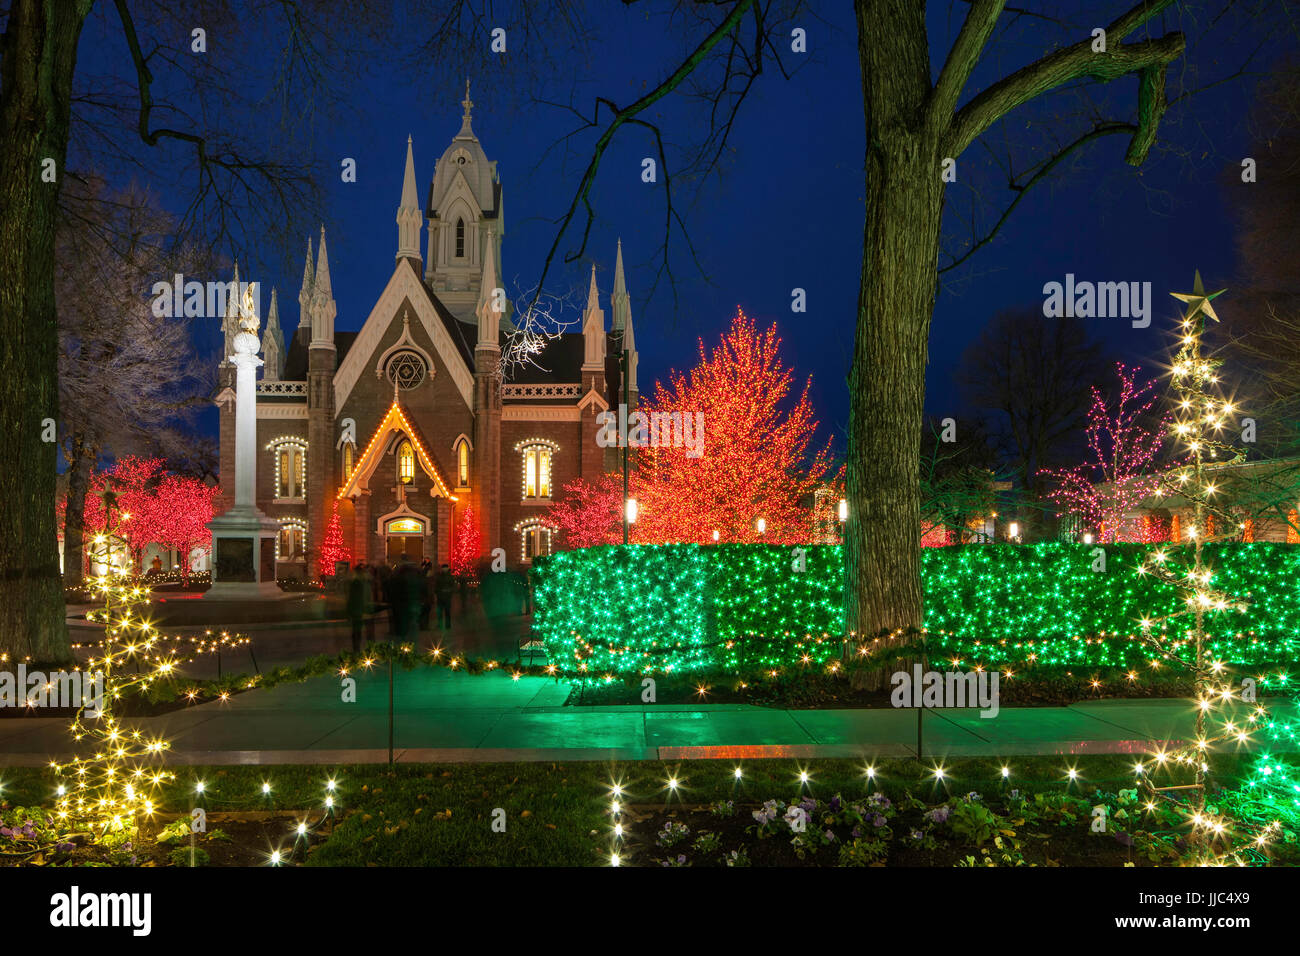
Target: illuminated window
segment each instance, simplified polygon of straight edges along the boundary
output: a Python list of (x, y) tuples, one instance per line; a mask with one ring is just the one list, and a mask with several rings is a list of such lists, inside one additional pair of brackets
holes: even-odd
[(458, 258), (463, 258), (465, 254), (465, 224), (463, 219), (458, 219), (456, 224), (455, 233), (455, 256)]
[(409, 441), (403, 440), (396, 450), (397, 462), (397, 471), (400, 482), (408, 484), (414, 480), (415, 468), (415, 458), (413, 449)]
[(458, 442), (456, 450), (457, 460), (457, 475), (458, 487), (465, 488), (469, 486), (469, 449), (468, 442), (462, 439)]
[(305, 555), (305, 525), (299, 521), (292, 521), (281, 526), (277, 539), (277, 560), (284, 561), (291, 561), (302, 560)]
[(545, 445), (531, 445), (523, 448), (524, 480), (524, 498), (550, 498), (550, 492), (552, 449)]
[(346, 482), (350, 479), (355, 465), (355, 444), (351, 442), (345, 442), (343, 446), (343, 481)]
[(523, 528), (521, 532), (522, 540), (522, 556), (525, 562), (530, 561), (536, 557), (551, 554), (551, 543), (552, 529), (542, 525), (531, 525)]
[(387, 533), (392, 534), (407, 535), (424, 533), (424, 526), (419, 520), (410, 518), (399, 518), (390, 520), (387, 525)]
[(275, 497), (279, 499), (305, 499), (305, 468), (306, 444), (300, 439), (285, 439), (274, 442), (270, 447), (274, 454), (275, 468)]

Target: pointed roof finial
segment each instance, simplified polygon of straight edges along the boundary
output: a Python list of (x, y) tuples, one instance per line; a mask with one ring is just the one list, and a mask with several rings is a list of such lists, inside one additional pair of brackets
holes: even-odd
[(329, 270), (328, 256), (326, 246), (325, 229), (322, 223), (319, 246), (318, 257), (315, 269), (315, 284), (317, 291), (323, 293), (327, 298), (331, 297), (332, 289)]
[(460, 102), (463, 107), (463, 121), (461, 130), (458, 134), (458, 138), (472, 138), (473, 134), (471, 126), (471, 112), (474, 104), (470, 97), (470, 81), (467, 76), (466, 85), (465, 98)]
[(587, 310), (599, 309), (597, 281), (596, 280), (596, 268), (594, 262), (592, 264), (588, 298), (586, 306)]

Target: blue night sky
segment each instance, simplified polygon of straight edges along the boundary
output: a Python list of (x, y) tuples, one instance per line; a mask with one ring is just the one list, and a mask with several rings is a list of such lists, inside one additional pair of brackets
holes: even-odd
[[(797, 376), (813, 375), (813, 402), (823, 425), (842, 437), (849, 413), (846, 380), (854, 326), (863, 229), (863, 111), (852, 5), (816, 3), (817, 17), (807, 17), (809, 54), (786, 56), (792, 77), (765, 70), (741, 110), (722, 170), (704, 182), (684, 184), (679, 198), (703, 274), (689, 261), (680, 233), (672, 236), (677, 302), (664, 280), (651, 292), (663, 230), (663, 186), (640, 182), (641, 158), (655, 152), (647, 130), (623, 130), (602, 165), (593, 197), (597, 215), (585, 259), (551, 273), (550, 292), (583, 289), (593, 258), (607, 313), (616, 238), (622, 237), (641, 362), (641, 388), (693, 363), (698, 337), (713, 344), (738, 305), (763, 323), (776, 321)], [(1138, 361), (1158, 356), (1174, 302), (1166, 293), (1187, 288), (1197, 267), (1211, 284), (1231, 286), (1236, 266), (1224, 172), (1247, 154), (1247, 118), (1258, 78), (1247, 77), (1200, 94), (1168, 115), (1160, 133), (1162, 146), (1139, 172), (1124, 164), (1125, 136), (1104, 138), (1024, 199), (997, 240), (942, 282), (932, 328), (927, 405), (935, 415), (966, 414), (951, 380), (964, 349), (995, 311), (1042, 304), (1042, 285), (1071, 273), (1091, 281), (1151, 281), (1156, 312), (1150, 329), (1133, 329), (1125, 319), (1093, 319), (1095, 329), (1119, 356)], [(531, 287), (589, 155), (591, 130), (562, 150), (550, 148), (576, 124), (572, 113), (527, 99), (573, 102), (588, 113), (597, 92), (626, 104), (678, 60), (686, 41), (632, 7), (604, 3), (592, 15), (593, 55), (525, 90), (513, 81), (508, 64), (473, 78), (474, 130), (501, 174), (507, 219), (503, 259), (506, 285)], [(350, 82), (336, 117), (316, 122), (310, 146), (319, 167), (339, 330), (358, 329), (392, 271), (405, 139), (412, 135), (422, 201), (436, 160), (459, 129), (464, 82), (431, 68), (423, 72), (377, 51), (366, 72)], [(302, 240), (295, 251), (258, 247), (238, 251), (266, 287), (278, 285), (286, 336), (297, 326)], [(1042, 54), (1052, 29), (1026, 23), (982, 62), (971, 83), (974, 89)], [(982, 166), (981, 150), (974, 146), (958, 163), (959, 184), (999, 208), (1012, 194)], [(670, 144), (689, 144), (702, 116), (698, 107), (670, 97), (656, 116)], [(964, 5), (931, 4), (932, 68), (942, 63)], [(86, 28), (85, 55), (102, 65), (122, 56), (113, 21), (100, 17)], [(1192, 43), (1187, 60), (1208, 78), (1256, 45), (1248, 34), (1214, 46), (1214, 63), (1201, 63), (1202, 48)], [(1064, 106), (1058, 97), (1016, 115), (1005, 134), (1019, 144), (1025, 123), (1048, 121)], [(1120, 119), (1132, 118), (1137, 82), (1126, 77), (1105, 92)], [(197, 339), (216, 361), (220, 339), (215, 320)], [(357, 183), (341, 183), (337, 170), (343, 156), (357, 159)], [(153, 163), (180, 162), (183, 148), (174, 144), (152, 154)], [(791, 314), (791, 289), (807, 289), (808, 313)], [(578, 233), (570, 232), (559, 251), (574, 249)], [(966, 195), (950, 186), (950, 205)]]

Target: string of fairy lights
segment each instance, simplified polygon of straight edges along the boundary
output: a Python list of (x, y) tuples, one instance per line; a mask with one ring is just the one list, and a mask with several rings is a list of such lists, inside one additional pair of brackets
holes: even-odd
[[(163, 651), (157, 629), (140, 615), (139, 608), (148, 601), (148, 589), (104, 574), (91, 587), (104, 604), (95, 621), (104, 625), (105, 636), (98, 656), (91, 655), (85, 671), (103, 678), (102, 699), (92, 721), (84, 706), (78, 710), (70, 728), (73, 741), (90, 754), (74, 756), (68, 763), (52, 761), (50, 766), (61, 780), (54, 810), (59, 821), (84, 823), (100, 835), (134, 829), (140, 816), (151, 816), (157, 806), (156, 789), (174, 776), (161, 766), (167, 742), (124, 724), (113, 710), (127, 693), (147, 690), (152, 682), (174, 675), (181, 662), (174, 654)], [(105, 529), (93, 537), (90, 546), (91, 559), (105, 558), (124, 543), (122, 529), (131, 516), (117, 508), (112, 487), (103, 491)], [(134, 673), (124, 672), (131, 663), (139, 669)]]

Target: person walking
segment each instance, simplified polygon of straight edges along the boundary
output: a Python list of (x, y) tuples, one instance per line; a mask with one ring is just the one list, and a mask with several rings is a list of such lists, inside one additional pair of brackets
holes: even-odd
[(360, 654), (362, 645), (362, 629), (367, 615), (371, 609), (371, 591), (372, 585), (363, 562), (357, 562), (348, 581), (346, 607), (346, 613), (351, 625), (351, 637), (353, 653)]
[(444, 563), (440, 566), (436, 580), (435, 589), (438, 608), (440, 627), (450, 630), (451, 626), (451, 604), (455, 583), (448, 564)]
[(423, 631), (429, 628), (431, 613), (433, 608), (435, 596), (433, 575), (434, 571), (432, 563), (427, 557), (421, 564), (419, 569), (420, 583), (419, 631)]

